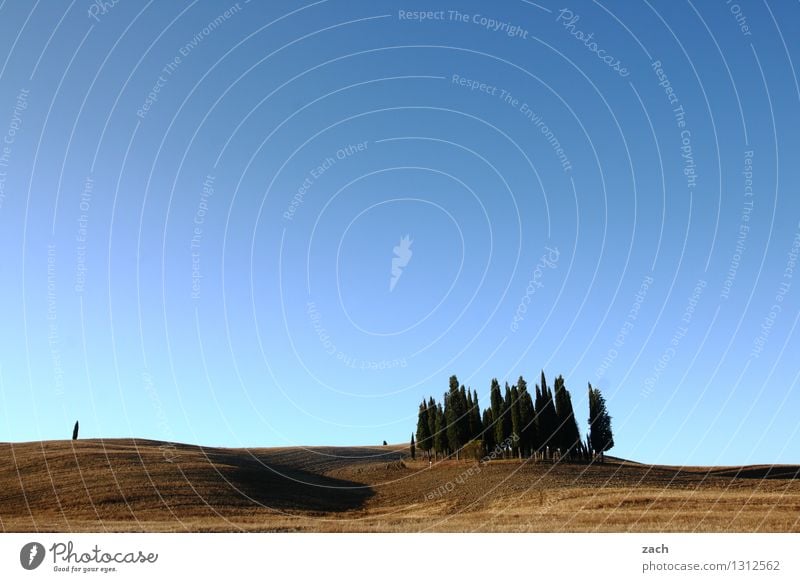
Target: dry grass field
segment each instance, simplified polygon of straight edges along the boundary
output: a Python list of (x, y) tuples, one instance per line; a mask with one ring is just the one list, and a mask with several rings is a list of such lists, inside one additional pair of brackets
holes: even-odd
[(498, 460), (479, 465), (474, 461), (443, 461), (429, 468), (427, 461), (408, 459), (405, 447), (334, 447), (251, 449), (210, 448), (127, 439), (66, 441), (0, 444), (0, 532), (45, 531), (190, 531), (473, 532), (697, 532), (800, 532), (800, 466), (685, 468), (643, 465), (612, 459), (603, 464), (559, 464)]

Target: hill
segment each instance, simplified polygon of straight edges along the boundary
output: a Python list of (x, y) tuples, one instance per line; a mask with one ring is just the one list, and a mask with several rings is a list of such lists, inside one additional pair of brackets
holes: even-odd
[(800, 466), (768, 466), (685, 468), (644, 465), (611, 458), (604, 464), (555, 464), (500, 460), (478, 465), (475, 461), (443, 461), (430, 468), (427, 461), (408, 459), (405, 446), (232, 449), (202, 447), (143, 440), (119, 439), (0, 444), (0, 531), (508, 531), (745, 531), (800, 532)]

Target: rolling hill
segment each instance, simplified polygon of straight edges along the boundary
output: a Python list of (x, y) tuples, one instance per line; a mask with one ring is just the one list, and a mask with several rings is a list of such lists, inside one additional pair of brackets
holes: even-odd
[(0, 531), (178, 531), (460, 531), (550, 532), (569, 531), (741, 531), (800, 532), (800, 466), (768, 466), (689, 468), (644, 465), (611, 458), (604, 464), (556, 464), (501, 460), (480, 464), (473, 461), (440, 461), (429, 468), (428, 460), (410, 460), (405, 446), (232, 449), (203, 447), (132, 439), (0, 443)]

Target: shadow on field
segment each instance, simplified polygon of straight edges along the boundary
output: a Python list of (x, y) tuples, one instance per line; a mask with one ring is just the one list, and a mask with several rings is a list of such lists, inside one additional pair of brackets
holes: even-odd
[(709, 474), (717, 476), (746, 479), (800, 479), (800, 466), (771, 466), (749, 467), (714, 470), (708, 472)]
[[(209, 448), (137, 439), (36, 442), (16, 444), (0, 443), (0, 527), (9, 520), (25, 520), (20, 529), (72, 530), (72, 522), (90, 523), (98, 532), (106, 521), (131, 523), (159, 521), (178, 524), (182, 520), (269, 516), (277, 513), (299, 514), (335, 513), (360, 508), (375, 493), (367, 485), (330, 476), (305, 464), (273, 454), (244, 450)], [(39, 522), (52, 524), (39, 526)]]
[[(230, 484), (241, 492), (240, 498), (243, 505), (250, 505), (254, 502), (269, 508), (317, 512), (338, 512), (360, 508), (374, 493), (370, 487), (360, 483), (331, 477), (272, 462), (272, 459), (241, 453), (215, 452), (207, 452), (208, 458), (219, 472)], [(237, 505), (235, 500), (229, 499), (229, 503)]]

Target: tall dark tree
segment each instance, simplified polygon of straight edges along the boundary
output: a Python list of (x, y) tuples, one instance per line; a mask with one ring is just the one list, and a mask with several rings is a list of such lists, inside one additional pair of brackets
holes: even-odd
[(459, 390), (459, 382), (456, 375), (452, 375), (449, 380), (449, 393), (452, 393)]
[(424, 400), (419, 406), (418, 420), (416, 432), (416, 442), (420, 449), (429, 453), (432, 446), (432, 435), (429, 430), (430, 422), (429, 416), (435, 413), (435, 409), (431, 410)]
[(490, 397), (493, 427), (494, 429), (494, 445), (498, 447), (505, 439), (504, 428), (503, 424), (504, 408), (503, 398), (500, 391), (500, 386), (498, 381), (495, 377), (491, 382)]
[(474, 419), (473, 410), (474, 404), (471, 391), (467, 390), (466, 395), (466, 405), (467, 427), (467, 441), (472, 440), (475, 436), (476, 427)]
[(533, 400), (527, 389), (527, 383), (521, 375), (518, 380), (517, 385), (519, 396), (519, 409), (521, 429), (520, 435), (520, 445), (522, 456), (527, 457), (531, 455), (535, 447), (536, 433), (536, 424)]
[(482, 425), (483, 423), (483, 433), (482, 438), (486, 455), (491, 455), (496, 445), (494, 435), (494, 428), (491, 408), (483, 411)]
[(416, 460), (416, 455), (415, 440), (413, 432), (411, 435), (410, 448), (410, 453), (412, 460)]
[(605, 400), (599, 389), (594, 389), (589, 382), (589, 445), (592, 453), (600, 453), (601, 463), (604, 459), (604, 452), (610, 450), (614, 445), (613, 435), (611, 425), (611, 418), (607, 410)]
[(542, 383), (539, 401), (536, 411), (540, 429), (540, 450), (548, 450), (552, 453), (558, 446), (556, 439), (557, 437), (556, 432), (559, 425), (552, 393), (546, 383), (546, 379), (543, 370), (540, 378)]
[[(504, 445), (504, 450), (510, 452), (508, 440), (511, 437), (513, 428), (512, 423), (512, 396), (511, 389), (507, 381), (505, 387), (503, 401), (503, 415), (500, 422), (502, 426), (502, 439), (498, 442)], [(504, 457), (506, 456), (504, 452)]]
[(455, 453), (457, 459), (460, 458), (460, 449), (465, 443), (464, 438), (468, 429), (465, 427), (466, 415), (466, 397), (465, 390), (460, 390), (457, 378), (455, 375), (450, 377), (450, 387), (449, 391), (445, 396), (445, 416), (447, 431), (447, 438), (450, 454)]
[(462, 384), (459, 391), (459, 402), (461, 415), (458, 420), (459, 425), (458, 429), (460, 441), (462, 446), (468, 442), (471, 438), (470, 434), (470, 411), (468, 399), (468, 392), (463, 384)]
[(534, 451), (541, 451), (544, 446), (545, 436), (544, 436), (546, 429), (543, 418), (541, 414), (544, 407), (543, 399), (540, 386), (537, 383), (535, 387), (534, 410), (534, 417), (537, 427), (537, 431), (534, 446)]
[(474, 427), (474, 431), (471, 438), (478, 439), (482, 438), (483, 426), (477, 391), (473, 389), (473, 396), (472, 423)]
[(438, 457), (439, 455), (446, 456), (447, 452), (447, 435), (446, 431), (447, 427), (444, 413), (441, 403), (436, 406), (435, 420), (434, 445), (435, 457)]
[(520, 405), (518, 387), (515, 385), (511, 387), (510, 396), (511, 396), (510, 413), (511, 428), (510, 435), (512, 438), (511, 448), (512, 452), (512, 457), (516, 457), (521, 456), (520, 449), (520, 436), (522, 428), (520, 410)]
[[(435, 433), (436, 412), (436, 403), (433, 397), (431, 396), (428, 401), (428, 425), (429, 433), (431, 436), (432, 440)], [(433, 443), (431, 441), (431, 448), (433, 447)]]
[(557, 445), (563, 455), (573, 458), (580, 447), (580, 434), (574, 414), (570, 393), (566, 388), (564, 378), (560, 374), (555, 382), (555, 404), (558, 420), (557, 441)]
[(78, 439), (79, 429), (79, 423), (77, 420), (76, 422), (73, 429), (72, 440), (76, 440)]

